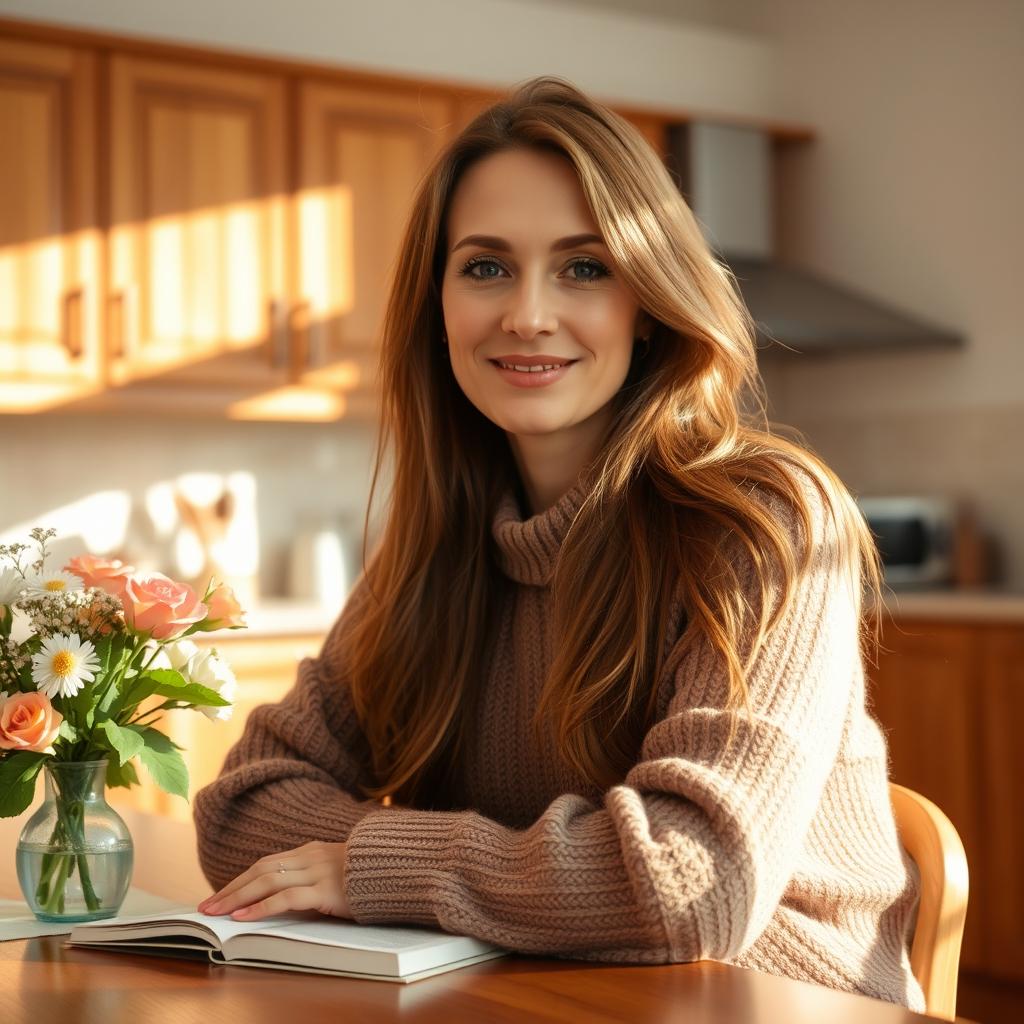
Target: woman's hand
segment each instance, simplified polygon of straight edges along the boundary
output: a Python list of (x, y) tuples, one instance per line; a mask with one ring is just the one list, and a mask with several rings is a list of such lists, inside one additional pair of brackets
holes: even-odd
[(283, 853), (267, 856), (256, 862), (246, 871), (197, 906), (199, 911), (211, 915), (222, 916), (228, 914), (238, 920), (250, 921), (294, 910), (316, 910), (322, 914), (347, 918), (352, 916), (344, 886), (346, 844), (316, 841)]

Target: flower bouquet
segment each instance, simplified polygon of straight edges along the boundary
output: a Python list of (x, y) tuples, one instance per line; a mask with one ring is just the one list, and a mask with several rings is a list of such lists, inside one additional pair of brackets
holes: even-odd
[(30, 532), (39, 556), (24, 566), (29, 544), (0, 545), (0, 817), (18, 816), (32, 803), (38, 773), (46, 768), (47, 800), (24, 828), (18, 848), (18, 878), (32, 911), (43, 921), (91, 920), (115, 915), (130, 882), (132, 847), (126, 826), (104, 799), (104, 787), (128, 787), (139, 782), (132, 760), (136, 757), (160, 788), (188, 799), (188, 772), (177, 745), (155, 727), (165, 710), (194, 709), (213, 719), (229, 718), (236, 685), (232, 672), (212, 648), (201, 649), (187, 637), (197, 633), (244, 627), (243, 612), (230, 588), (211, 580), (201, 598), (191, 587), (158, 573), (138, 573), (129, 565), (88, 555), (71, 559), (59, 572), (46, 570), (47, 543), (56, 531), (37, 529)]

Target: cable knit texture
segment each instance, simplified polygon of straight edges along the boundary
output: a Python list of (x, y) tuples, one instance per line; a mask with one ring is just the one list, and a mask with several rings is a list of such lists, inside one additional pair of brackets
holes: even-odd
[[(314, 840), (347, 841), (346, 885), (357, 922), (412, 922), (478, 937), (516, 951), (594, 961), (660, 963), (713, 959), (924, 1009), (924, 996), (909, 967), (908, 946), (919, 894), (918, 871), (899, 845), (888, 792), (886, 743), (866, 707), (853, 586), (838, 564), (816, 491), (805, 485), (815, 513), (812, 565), (786, 615), (758, 653), (748, 677), (753, 717), (741, 710), (736, 740), (728, 749), (727, 676), (720, 658), (706, 642), (698, 643), (658, 681), (658, 713), (624, 782), (600, 793), (562, 763), (553, 745), (536, 741), (530, 723), (555, 646), (550, 583), (560, 547), (585, 494), (580, 484), (546, 512), (523, 519), (511, 494), (499, 505), (492, 530), (500, 566), (514, 584), (504, 610), (478, 708), (479, 721), (465, 779), (471, 809), (386, 808), (359, 796), (358, 783), (370, 782), (368, 749), (350, 702), (340, 650), (347, 625), (358, 615), (364, 589), (358, 585), (318, 657), (301, 662), (295, 687), (280, 703), (255, 709), (217, 780), (195, 796), (200, 859), (210, 883), (219, 888), (261, 857)], [(796, 515), (778, 499), (766, 496), (764, 501), (802, 546)], [(753, 588), (752, 567), (735, 546), (745, 586)], [(675, 608), (668, 648), (678, 641), (684, 618)]]

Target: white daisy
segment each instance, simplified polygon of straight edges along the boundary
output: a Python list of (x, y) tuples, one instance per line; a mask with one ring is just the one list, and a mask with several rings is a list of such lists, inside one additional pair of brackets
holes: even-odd
[(80, 591), (84, 589), (84, 584), (80, 578), (69, 573), (61, 571), (57, 571), (31, 577), (24, 582), (30, 598), (40, 598), (56, 593), (72, 591)]
[(86, 682), (92, 682), (95, 678), (95, 671), (100, 668), (100, 662), (91, 641), (82, 642), (78, 634), (66, 635), (57, 634), (45, 640), (40, 651), (32, 657), (32, 677), (39, 690), (51, 699), (61, 696), (70, 697), (78, 693)]
[(11, 568), (0, 572), (0, 605), (6, 606), (15, 603), (20, 597), (22, 592), (25, 588), (25, 583), (21, 575), (15, 569)]

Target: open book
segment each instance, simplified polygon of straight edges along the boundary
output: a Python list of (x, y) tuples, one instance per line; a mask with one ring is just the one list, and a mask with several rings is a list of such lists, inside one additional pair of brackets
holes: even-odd
[(480, 940), (414, 926), (363, 925), (309, 911), (295, 911), (248, 923), (191, 912), (115, 918), (75, 925), (67, 942), (76, 945), (156, 955), (198, 957), (220, 963), (406, 983), (504, 955), (506, 951)]

